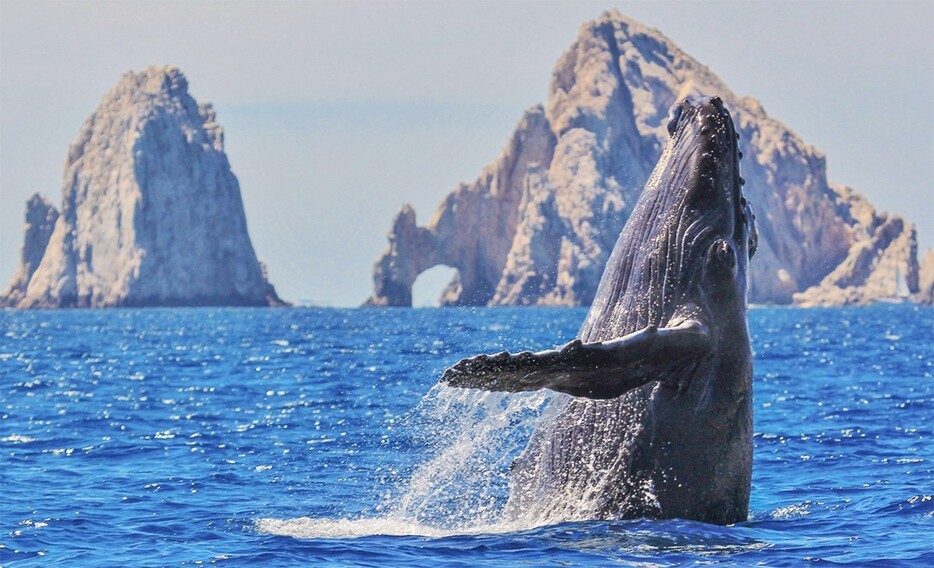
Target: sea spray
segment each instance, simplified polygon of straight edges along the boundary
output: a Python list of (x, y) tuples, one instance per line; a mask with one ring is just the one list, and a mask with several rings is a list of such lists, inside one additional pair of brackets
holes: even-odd
[(543, 412), (551, 406), (559, 406), (565, 397), (544, 391), (535, 393), (509, 394), (450, 388), (436, 384), (404, 419), (416, 444), (423, 448), (426, 457), (403, 479), (383, 479), (385, 499), (376, 508), (377, 516), (352, 519), (299, 518), (291, 519), (258, 519), (255, 528), (265, 533), (306, 538), (358, 537), (377, 534), (439, 536), (462, 533), (500, 532), (525, 528), (537, 524), (524, 518), (521, 526), (502, 516), (509, 495), (510, 466), (525, 446)]
[(508, 495), (510, 465), (525, 445), (534, 425), (549, 397), (543, 393), (512, 395), (435, 386), (423, 400), (418, 410), (428, 419), (422, 431), (431, 437), (430, 458), (418, 467), (388, 510), (391, 516), (449, 529), (458, 529), (491, 525), (499, 521)]

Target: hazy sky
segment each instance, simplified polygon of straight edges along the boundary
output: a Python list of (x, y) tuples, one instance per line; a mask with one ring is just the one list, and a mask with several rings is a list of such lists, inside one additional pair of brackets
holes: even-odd
[[(934, 242), (934, 2), (583, 2), (32, 2), (1, 0), (0, 5), (0, 288), (7, 286), (18, 263), (25, 200), (38, 191), (60, 204), (62, 167), (69, 146), (83, 122), (123, 72), (157, 64), (176, 64), (186, 73), (195, 99), (213, 102), (226, 134), (227, 153), (240, 182), (253, 243), (283, 298), (333, 305), (358, 305), (371, 293), (372, 264), (384, 248), (391, 219), (405, 201), (414, 204), (422, 223), (458, 182), (475, 180), (482, 167), (496, 158), (524, 109), (545, 100), (553, 64), (575, 38), (579, 25), (612, 7), (659, 30), (717, 74), (738, 94), (758, 97), (769, 114), (785, 123), (827, 156), (830, 177), (865, 194), (878, 208), (901, 214), (918, 225), (922, 250)], [(439, 294), (438, 275), (418, 284), (416, 305)]]

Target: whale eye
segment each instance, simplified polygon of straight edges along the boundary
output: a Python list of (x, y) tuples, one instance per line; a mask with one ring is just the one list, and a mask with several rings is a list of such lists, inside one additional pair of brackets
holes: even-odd
[(723, 239), (718, 239), (711, 244), (708, 252), (708, 259), (710, 267), (714, 270), (716, 274), (725, 275), (731, 275), (735, 274), (737, 262), (736, 255), (733, 246), (727, 241)]

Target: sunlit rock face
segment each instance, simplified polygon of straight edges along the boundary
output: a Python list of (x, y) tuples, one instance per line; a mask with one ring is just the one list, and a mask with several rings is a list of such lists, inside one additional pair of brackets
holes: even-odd
[[(582, 26), (577, 39), (556, 64), (546, 105), (528, 110), (500, 155), (472, 184), (462, 185), (446, 197), (425, 227), (415, 225), (415, 212), (407, 205), (393, 223), (388, 250), (377, 260), (374, 276), (375, 290), (369, 305), (410, 306), (411, 286), (418, 274), (439, 263), (455, 268), (458, 274), (441, 296), (444, 305), (588, 305), (592, 300), (608, 256), (666, 142), (668, 109), (678, 101), (716, 95), (723, 99), (740, 134), (746, 192), (757, 214), (760, 236), (759, 250), (751, 268), (750, 298), (757, 303), (792, 303), (796, 293), (807, 291), (798, 301), (805, 303), (864, 303), (883, 291), (875, 282), (888, 278), (895, 261), (850, 261), (868, 245), (874, 258), (902, 259), (913, 292), (917, 292), (917, 263), (912, 226), (897, 217), (877, 213), (861, 195), (827, 181), (825, 158), (765, 111), (754, 98), (737, 96), (714, 74), (658, 32), (612, 11)], [(843, 286), (856, 292), (841, 296), (835, 292)]]
[(43, 216), (30, 202), (22, 267), (0, 303), (21, 308), (230, 305), (253, 306), (281, 304), (257, 259), (248, 234), (239, 185), (224, 153), (223, 132), (209, 103), (199, 105), (188, 91), (188, 81), (175, 67), (151, 67), (142, 72), (125, 74), (83, 125), (68, 154), (65, 165), (62, 208), (49, 238), (35, 236), (30, 215)]
[(414, 209), (406, 205), (396, 217), (390, 235), (390, 247), (377, 262), (374, 277), (376, 290), (368, 305), (411, 306), (411, 287), (420, 273), (437, 264), (444, 264), (458, 268), (458, 273), (443, 294), (442, 305), (486, 305), (496, 293), (514, 244), (520, 219), (526, 224), (530, 221), (522, 215), (522, 211), (533, 206), (540, 193), (530, 173), (551, 162), (556, 142), (543, 108), (535, 107), (527, 111), (499, 158), (485, 170), (473, 184), (463, 184), (446, 198), (426, 227), (417, 227)]

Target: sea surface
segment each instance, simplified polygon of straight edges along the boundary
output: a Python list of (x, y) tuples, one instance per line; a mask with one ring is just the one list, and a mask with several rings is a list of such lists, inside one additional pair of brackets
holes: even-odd
[(725, 527), (678, 520), (585, 521), (546, 526), (511, 525), (498, 517), (508, 491), (508, 467), (553, 396), (542, 393), (503, 395), (435, 386), (445, 366), (479, 352), (550, 348), (573, 338), (586, 312), (581, 309), (175, 309), (0, 312), (0, 563), (4, 566), (186, 566), (190, 565), (325, 566), (667, 566), (700, 564), (798, 566), (806, 563), (885, 566), (934, 566), (934, 309), (905, 304), (851, 309), (756, 308), (749, 315), (755, 361), (755, 464), (749, 521)]

